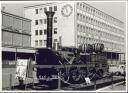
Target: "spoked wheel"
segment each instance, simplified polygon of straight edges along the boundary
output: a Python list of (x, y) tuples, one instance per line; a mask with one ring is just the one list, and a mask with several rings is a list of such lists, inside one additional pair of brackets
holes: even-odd
[(76, 68), (74, 70), (73, 68), (70, 72), (70, 83), (74, 84), (78, 84), (83, 83), (83, 79), (80, 69)]
[(79, 81), (81, 77), (81, 76), (77, 70), (73, 70), (72, 72), (72, 76), (71, 76), (74, 81)]
[(68, 82), (69, 80), (69, 76), (64, 68), (63, 70), (62, 68), (60, 78), (63, 80), (61, 81)]
[(97, 74), (99, 77), (99, 79), (103, 78), (103, 70), (99, 69), (97, 72)]
[(89, 77), (92, 81), (95, 80), (101, 79), (103, 77), (103, 73), (102, 70), (97, 70), (99, 71), (93, 70), (91, 71), (90, 71), (88, 75)]

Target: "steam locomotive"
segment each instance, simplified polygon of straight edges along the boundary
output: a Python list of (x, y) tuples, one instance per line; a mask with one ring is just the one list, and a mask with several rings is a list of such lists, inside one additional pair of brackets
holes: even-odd
[[(49, 78), (54, 78), (52, 77), (58, 75), (59, 72), (61, 72), (60, 76), (61, 78), (61, 80), (72, 83), (80, 83), (84, 82), (85, 77), (89, 77), (92, 80), (102, 78), (104, 74), (108, 71), (107, 58), (105, 55), (104, 51), (103, 53), (104, 45), (99, 43), (91, 44), (84, 44), (79, 46), (79, 48), (65, 47), (57, 48), (52, 46), (52, 18), (54, 14), (54, 12), (47, 12), (49, 11), (45, 12), (47, 16), (47, 48), (45, 48), (37, 49), (36, 61), (36, 65), (40, 66), (44, 66), (44, 68), (37, 67), (37, 78), (41, 81), (40, 77), (41, 79), (42, 77)], [(45, 67), (46, 66), (48, 67)]]

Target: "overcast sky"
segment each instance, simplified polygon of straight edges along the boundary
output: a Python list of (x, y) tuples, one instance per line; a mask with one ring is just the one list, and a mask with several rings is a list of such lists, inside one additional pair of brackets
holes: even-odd
[[(125, 7), (125, 2), (87, 2), (87, 3), (96, 8), (114, 17), (121, 20), (121, 21), (125, 22), (125, 18), (126, 12), (125, 14), (126, 9), (125, 11), (126, 7), (125, 9), (126, 5)], [(44, 1), (40, 2), (42, 1), (38, 2), (33, 2), (27, 1), (29, 2), (21, 2), (23, 3), (19, 2), (14, 2), (16, 3), (12, 2), (11, 3), (9, 2), (2, 2), (1, 7), (5, 6), (3, 7), (5, 7), (5, 11), (9, 12), (10, 13), (17, 14), (15, 15), (23, 16), (23, 7), (31, 5), (35, 5), (39, 4), (44, 3)]]

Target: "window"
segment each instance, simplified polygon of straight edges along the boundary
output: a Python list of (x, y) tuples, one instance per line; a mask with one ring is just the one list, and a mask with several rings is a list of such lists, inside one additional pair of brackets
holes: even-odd
[(35, 30), (35, 35), (38, 35), (38, 30)]
[(44, 8), (44, 12), (48, 11), (47, 10), (47, 8)]
[(35, 46), (38, 46), (38, 40), (35, 40)]
[(54, 34), (57, 34), (57, 28), (54, 28)]
[(48, 34), (47, 33), (47, 30), (45, 28), (44, 30), (44, 35)]
[(38, 9), (35, 9), (36, 14), (38, 14)]
[(43, 25), (43, 20), (42, 19), (39, 20), (41, 25), (42, 23)]
[(38, 20), (35, 20), (35, 25), (38, 25)]
[(47, 41), (48, 40), (44, 40), (44, 45), (46, 45)]
[(47, 19), (44, 19), (44, 24), (47, 24)]
[(42, 30), (40, 30), (40, 35), (42, 35)]
[(41, 7), (39, 12), (42, 13), (43, 11), (43, 9)]
[(54, 23), (57, 23), (57, 17), (54, 17)]
[(52, 7), (49, 7), (49, 11), (52, 11)]
[(54, 39), (54, 42), (57, 42), (57, 39)]
[(39, 40), (39, 45), (42, 46), (42, 40)]
[(57, 11), (57, 6), (54, 6), (54, 11)]
[(80, 25), (78, 23), (77, 26), (77, 31), (79, 31), (80, 27), (79, 29)]

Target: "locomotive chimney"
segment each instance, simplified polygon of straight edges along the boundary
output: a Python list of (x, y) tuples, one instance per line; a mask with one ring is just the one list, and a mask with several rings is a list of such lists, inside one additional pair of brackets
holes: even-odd
[(51, 11), (46, 11), (45, 13), (47, 17), (47, 44), (46, 45), (48, 49), (52, 49), (52, 35), (53, 21), (53, 15), (56, 13)]

